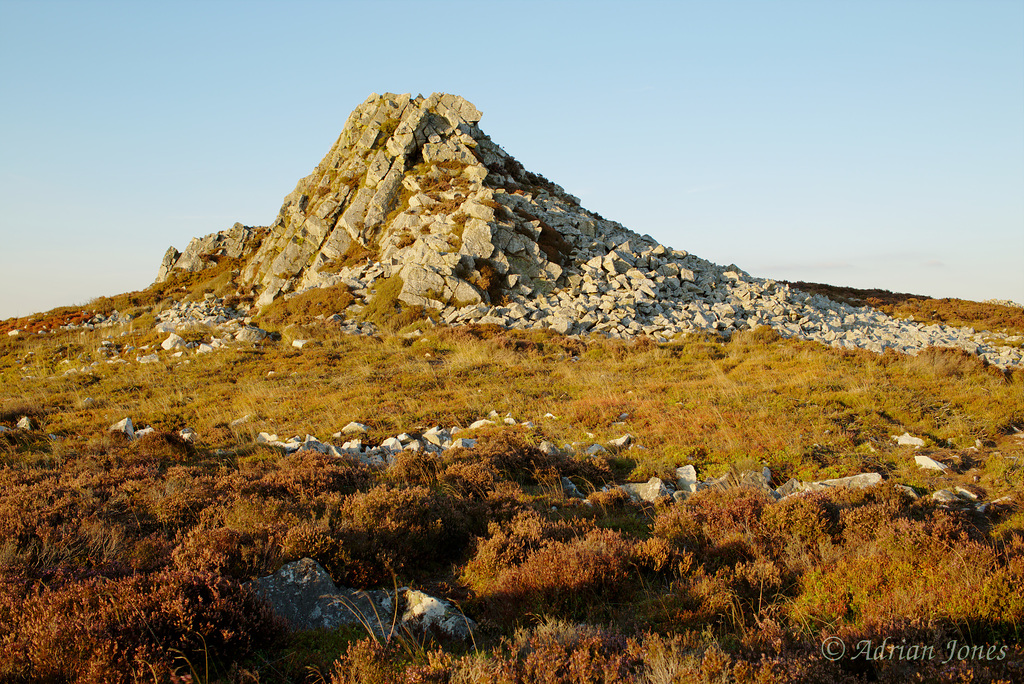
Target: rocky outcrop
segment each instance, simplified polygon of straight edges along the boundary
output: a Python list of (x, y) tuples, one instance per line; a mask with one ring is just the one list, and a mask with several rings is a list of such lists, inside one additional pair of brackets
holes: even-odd
[(255, 228), (245, 226), (236, 222), (231, 229), (207, 235), (201, 238), (193, 238), (183, 253), (179, 253), (173, 246), (168, 249), (162, 260), (155, 282), (160, 283), (167, 279), (173, 270), (189, 272), (201, 271), (216, 265), (216, 257), (221, 256), (237, 259), (250, 256), (258, 245), (261, 231)]
[(173, 269), (196, 270), (208, 267), (217, 255), (245, 257), (238, 284), (255, 288), (259, 307), (316, 287), (344, 285), (355, 300), (334, 314), (352, 320), (377, 297), (422, 308), (443, 324), (495, 324), (510, 328), (545, 328), (564, 334), (597, 334), (612, 337), (650, 336), (662, 342), (692, 332), (709, 331), (725, 336), (764, 325), (787, 337), (809, 339), (840, 348), (861, 348), (880, 353), (888, 349), (914, 354), (931, 346), (960, 347), (1002, 368), (1024, 364), (1019, 346), (995, 344), (992, 333), (982, 337), (972, 329), (897, 320), (872, 309), (834, 302), (820, 295), (810, 295), (771, 280), (753, 277), (735, 265), (721, 266), (659, 243), (587, 210), (566, 190), (526, 170), (479, 129), (480, 111), (459, 96), (436, 93), (427, 98), (387, 93), (371, 96), (353, 111), (334, 145), (317, 167), (285, 198), (274, 224), (262, 232), (240, 226), (193, 241), (182, 255), (170, 249), (161, 266), (161, 279)]
[[(268, 236), (242, 273), (243, 281), (256, 285), (260, 292), (258, 304), (265, 305), (281, 294), (318, 286), (346, 283), (354, 290), (364, 290), (377, 278), (401, 278), (399, 299), (406, 304), (438, 309), (490, 302), (497, 290), (514, 290), (524, 294), (555, 289), (572, 248), (558, 229), (561, 224), (607, 223), (579, 207), (578, 202), (560, 188), (527, 172), (479, 129), (480, 112), (470, 103), (451, 94), (434, 94), (427, 98), (387, 94), (371, 96), (351, 114), (338, 140), (318, 166), (286, 198)], [(549, 222), (546, 207), (529, 191), (543, 190), (562, 215)]]

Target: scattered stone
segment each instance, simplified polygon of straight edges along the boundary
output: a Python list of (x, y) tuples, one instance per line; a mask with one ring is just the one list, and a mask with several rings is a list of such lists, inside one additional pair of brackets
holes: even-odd
[(98, 405), (98, 401), (91, 397), (87, 397), (78, 404), (81, 409), (87, 409), (96, 407)]
[(237, 341), (249, 343), (259, 343), (268, 337), (268, 333), (260, 328), (252, 326), (246, 326), (235, 334), (235, 338)]
[(644, 501), (652, 503), (665, 496), (669, 496), (672, 492), (660, 478), (652, 477), (648, 482), (640, 484), (636, 483), (629, 483), (618, 485), (635, 501)]
[(390, 437), (381, 442), (381, 447), (389, 450), (396, 453), (402, 451), (403, 447), (402, 442), (398, 439), (394, 437)]
[(469, 427), (470, 430), (473, 430), (484, 427), (493, 425), (497, 424), (494, 421), (486, 419), (481, 419), (472, 423)]
[(955, 489), (955, 493), (960, 496), (964, 498), (968, 499), (972, 501), (977, 501), (979, 497), (976, 493), (963, 487), (957, 486)]
[(561, 455), (561, 453), (557, 446), (550, 441), (544, 440), (538, 445), (538, 449), (547, 456), (554, 457)]
[(175, 333), (173, 332), (162, 342), (161, 347), (165, 350), (171, 351), (170, 350), (180, 347), (185, 347), (185, 343), (184, 339)]
[(957, 500), (957, 497), (955, 493), (947, 489), (934, 491), (931, 498), (934, 500), (943, 503), (949, 503)]
[(803, 483), (803, 491), (809, 491), (813, 492), (837, 488), (860, 489), (867, 488), (878, 485), (883, 479), (881, 475), (877, 473), (862, 473), (857, 475), (841, 478), (837, 478), (807, 483)]
[(31, 430), (34, 428), (32, 420), (27, 416), (23, 416), (17, 421), (16, 426), (17, 428), (23, 430)]
[(468, 438), (459, 438), (454, 440), (451, 444), (452, 448), (460, 448), (471, 449), (475, 447), (477, 440)]
[(919, 496), (914, 489), (908, 486), (900, 484), (895, 484), (894, 488), (912, 499), (917, 500)]
[(561, 483), (563, 494), (568, 498), (581, 499), (585, 499), (585, 498), (573, 482), (568, 477), (561, 477), (560, 481)]
[(252, 416), (250, 414), (246, 414), (242, 417), (234, 420), (229, 423), (229, 427), (234, 428), (249, 422), (252, 420)]
[(155, 434), (155, 429), (151, 427), (147, 427), (135, 431), (134, 436), (135, 440), (151, 434)]
[(476, 626), (474, 622), (467, 618), (447, 601), (430, 596), (421, 591), (409, 589), (403, 593), (406, 608), (401, 619), (403, 625), (419, 633), (436, 635), (446, 639), (465, 640), (470, 638)]
[(135, 431), (131, 419), (127, 417), (112, 425), (108, 429), (109, 432), (118, 432), (123, 434), (131, 440), (135, 438)]
[(923, 469), (930, 469), (945, 472), (949, 467), (925, 455), (915, 455), (915, 461), (918, 466)]
[(394, 594), (386, 591), (360, 591), (337, 586), (325, 570), (312, 558), (304, 558), (285, 565), (273, 575), (260, 578), (253, 582), (254, 589), (268, 604), (274, 613), (286, 621), (293, 630), (333, 629), (343, 626), (361, 626), (373, 632), (376, 637), (386, 639), (391, 638), (393, 626), (398, 631), (461, 640), (469, 638), (476, 626), (447, 601), (433, 597), (421, 591), (403, 587)]
[(179, 435), (185, 443), (193, 444), (197, 442), (198, 436), (196, 432), (191, 428), (187, 427), (179, 431)]
[(154, 353), (155, 354), (151, 354), (138, 357), (137, 361), (141, 364), (159, 363), (159, 359), (158, 355)]
[(353, 421), (342, 427), (341, 433), (345, 435), (358, 434), (367, 434), (370, 429), (367, 425)]
[(764, 468), (760, 471), (746, 471), (740, 474), (737, 482), (738, 486), (756, 489), (763, 492), (773, 499), (777, 499), (779, 495), (775, 491), (771, 486), (771, 476), (769, 468)]
[(608, 445), (614, 448), (621, 449), (627, 448), (632, 443), (633, 439), (631, 435), (628, 433), (617, 438), (608, 441)]
[(305, 339), (296, 339), (292, 341), (291, 346), (298, 349), (302, 349), (309, 341)]
[(915, 437), (906, 432), (901, 435), (899, 436), (893, 436), (892, 439), (896, 440), (897, 444), (903, 446), (912, 446), (916, 448), (924, 447), (925, 442), (922, 438)]
[(677, 491), (688, 493), (693, 493), (697, 491), (697, 483), (698, 483), (696, 470), (693, 465), (687, 465), (676, 468), (676, 475), (677, 480), (676, 487)]

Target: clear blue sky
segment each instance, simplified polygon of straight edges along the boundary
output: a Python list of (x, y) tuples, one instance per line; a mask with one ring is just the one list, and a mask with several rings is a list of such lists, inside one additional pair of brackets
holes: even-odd
[(148, 286), (166, 248), (234, 224), (267, 225), (299, 178), (309, 173), (334, 142), (351, 110), (372, 92), (456, 92), (483, 111), (482, 128), (527, 167), (557, 182), (607, 218), (721, 264), (735, 263), (755, 275), (975, 299), (1010, 298), (1024, 303), (1024, 4), (1018, 0), (870, 0), (643, 2), (190, 2), (0, 1), (0, 319)]

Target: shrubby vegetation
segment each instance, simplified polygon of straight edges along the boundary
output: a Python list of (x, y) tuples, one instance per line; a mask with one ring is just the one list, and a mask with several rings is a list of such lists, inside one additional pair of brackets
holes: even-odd
[[(282, 327), (298, 323), (317, 343), (300, 350), (274, 342), (192, 357), (176, 365), (99, 364), (86, 373), (64, 375), (61, 360), (94, 361), (102, 331), (0, 338), (0, 424), (10, 428), (25, 414), (39, 427), (0, 433), (0, 681), (21, 682), (447, 682), (636, 682), (1015, 681), (1023, 677), (1020, 639), (1024, 616), (1024, 441), (1012, 434), (1024, 425), (1023, 372), (1000, 372), (959, 351), (933, 350), (915, 357), (838, 351), (757, 331), (722, 341), (699, 336), (671, 344), (572, 339), (484, 326), (426, 330), (419, 339), (351, 337), (316, 322), (320, 301), (299, 299), (271, 313)], [(252, 594), (248, 582), (306, 555), (319, 561), (338, 584), (362, 588), (412, 585), (453, 601), (480, 625), (473, 643), (463, 645), (404, 638), (383, 642), (359, 629), (291, 634)], [(367, 443), (440, 425), (467, 425), (492, 410), (535, 424), (480, 428), (475, 449), (451, 449), (440, 458), (405, 452), (386, 471), (308, 451), (287, 454), (254, 442), (257, 431), (329, 437), (353, 419), (370, 425)], [(675, 467), (689, 462), (705, 477), (768, 465), (779, 483), (878, 472), (888, 480), (873, 489), (810, 494), (774, 503), (755, 489), (702, 490), (683, 503), (638, 504), (606, 483), (672, 476)], [(825, 659), (820, 644), (836, 636), (851, 650), (861, 642), (933, 646), (932, 661)], [(544, 454), (538, 443), (602, 443), (626, 431), (645, 447), (593, 457)], [(952, 465), (945, 476), (916, 467), (913, 450), (891, 441), (905, 430), (926, 439), (925, 452)], [(1002, 660), (945, 659), (950, 643), (1006, 646)], [(992, 506), (939, 506), (930, 491), (962, 486)], [(157, 432), (132, 442), (105, 430), (126, 415)], [(117, 338), (118, 344), (154, 344), (147, 330)], [(587, 502), (565, 498), (563, 476), (588, 496)], [(915, 501), (890, 483), (906, 483), (923, 496)], [(194, 428), (200, 441), (188, 444), (176, 433)]]

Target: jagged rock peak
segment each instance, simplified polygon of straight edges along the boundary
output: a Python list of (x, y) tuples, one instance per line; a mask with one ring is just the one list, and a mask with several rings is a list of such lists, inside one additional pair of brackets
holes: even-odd
[(561, 276), (574, 248), (561, 229), (547, 218), (549, 208), (570, 219), (573, 230), (595, 234), (601, 218), (580, 208), (578, 199), (542, 177), (528, 172), (479, 129), (480, 111), (459, 96), (436, 93), (428, 97), (389, 94), (372, 95), (352, 112), (335, 144), (312, 173), (301, 180), (286, 198), (265, 240), (242, 272), (242, 281), (257, 286), (261, 307), (283, 293), (347, 281), (344, 268), (367, 262), (377, 263), (386, 277), (401, 277), (401, 301), (435, 308), (489, 302), (497, 290), (550, 291)]

